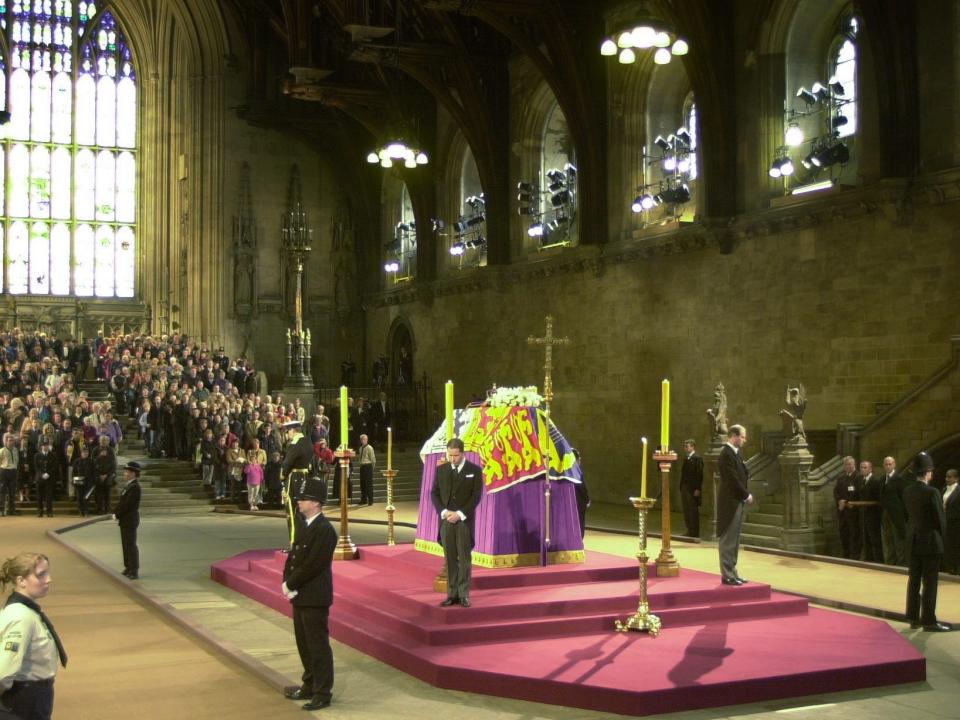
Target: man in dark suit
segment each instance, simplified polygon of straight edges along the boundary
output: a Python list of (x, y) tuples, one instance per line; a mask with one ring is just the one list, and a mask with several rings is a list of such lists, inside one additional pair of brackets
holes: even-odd
[(585, 523), (586, 513), (591, 503), (589, 492), (585, 480), (580, 452), (577, 448), (572, 448), (572, 452), (580, 465), (581, 473), (581, 481), (575, 484), (575, 495), (582, 539), (585, 535)]
[(737, 564), (741, 531), (746, 511), (746, 505), (753, 504), (753, 497), (748, 489), (749, 473), (741, 454), (742, 447), (747, 443), (747, 431), (742, 425), (730, 425), (728, 432), (728, 439), (721, 451), (718, 461), (718, 470), (720, 478), (717, 494), (717, 521), (718, 543), (722, 582), (726, 585), (743, 585), (746, 581), (738, 575)]
[(285, 687), (284, 696), (292, 700), (309, 700), (302, 709), (312, 711), (328, 707), (331, 702), (334, 677), (333, 657), (329, 641), (329, 612), (333, 599), (332, 561), (337, 542), (337, 534), (329, 521), (322, 513), (322, 505), (326, 498), (326, 486), (320, 477), (303, 478), (295, 492), (299, 513), (297, 517), (293, 544), (289, 550), (283, 572), (282, 591), (292, 604), (296, 644), (303, 668), (301, 686)]
[(864, 559), (868, 562), (883, 563), (882, 532), (882, 508), (880, 504), (883, 486), (883, 480), (873, 474), (873, 464), (868, 461), (860, 461), (860, 473), (863, 482), (862, 491), (862, 497), (863, 501), (877, 502), (876, 506), (865, 506), (862, 510)]
[(944, 571), (953, 574), (960, 574), (960, 486), (958, 480), (960, 473), (955, 469), (951, 469), (946, 472), (945, 480), (946, 484), (943, 494), (943, 500), (946, 522), (946, 533), (944, 539)]
[(843, 557), (848, 559), (859, 560), (861, 552), (861, 520), (858, 508), (848, 506), (848, 502), (861, 500), (862, 484), (862, 479), (856, 471), (856, 461), (852, 456), (847, 456), (842, 459), (843, 467), (841, 475), (837, 478), (834, 488), (833, 494), (837, 509), (838, 529), (842, 545)]
[(38, 516), (43, 517), (45, 511), (48, 517), (53, 517), (53, 499), (55, 491), (59, 484), (60, 472), (60, 459), (53, 451), (50, 438), (43, 435), (39, 451), (34, 456), (34, 478), (36, 485), (38, 508)]
[(933, 475), (933, 461), (926, 452), (921, 452), (915, 461), (915, 481), (905, 487), (903, 494), (907, 515), (906, 547), (909, 575), (907, 590), (906, 615), (912, 629), (922, 627), (927, 632), (944, 632), (952, 629), (950, 625), (938, 622), (936, 618), (938, 575), (944, 552), (943, 536), (946, 530), (946, 521), (942, 496), (937, 490), (929, 485)]
[(880, 501), (882, 509), (881, 531), (884, 555), (884, 562), (889, 565), (898, 565), (902, 566), (906, 564), (904, 551), (905, 537), (906, 515), (902, 496), (904, 485), (902, 477), (896, 470), (896, 460), (889, 456), (883, 460), (884, 471)]
[(432, 502), (440, 517), (440, 528), (439, 539), (444, 551), (447, 566), (448, 582), (448, 597), (440, 604), (445, 607), (458, 604), (464, 607), (470, 607), (469, 595), (471, 572), (471, 555), (474, 544), (474, 515), (482, 495), (482, 468), (465, 460), (463, 440), (454, 437), (447, 444), (447, 463), (440, 466), (437, 470), (432, 493)]
[(131, 461), (124, 467), (124, 476), (125, 484), (121, 491), (119, 499), (113, 510), (113, 518), (118, 522), (120, 529), (124, 568), (123, 574), (132, 580), (138, 579), (139, 567), (139, 553), (137, 543), (137, 531), (140, 521), (139, 508), (141, 497), (141, 488), (139, 484), (139, 477), (142, 469), (139, 463)]
[(700, 507), (702, 499), (703, 467), (703, 460), (696, 452), (696, 445), (694, 439), (687, 439), (683, 445), (686, 456), (683, 463), (681, 471), (680, 488), (683, 512), (686, 525), (686, 536), (700, 538)]

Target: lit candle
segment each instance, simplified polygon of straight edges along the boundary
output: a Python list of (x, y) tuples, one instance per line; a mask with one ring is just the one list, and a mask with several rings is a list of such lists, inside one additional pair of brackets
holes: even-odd
[(447, 440), (453, 439), (454, 435), (454, 385), (452, 381), (448, 380), (445, 385), (445, 423)]
[(393, 443), (392, 438), (392, 428), (388, 426), (387, 431), (387, 471), (392, 470), (392, 447)]
[(647, 498), (647, 476), (648, 454), (648, 440), (644, 436), (642, 439), (642, 463), (641, 486), (641, 498)]
[(349, 430), (348, 415), (348, 389), (345, 385), (340, 387), (340, 434), (341, 446), (345, 448), (349, 447), (348, 438)]
[(666, 453), (669, 449), (669, 427), (670, 405), (670, 381), (665, 379), (662, 382), (662, 401), (661, 424), (661, 450)]

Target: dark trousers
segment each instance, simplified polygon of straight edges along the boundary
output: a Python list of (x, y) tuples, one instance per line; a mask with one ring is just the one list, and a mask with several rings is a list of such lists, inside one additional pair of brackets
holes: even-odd
[(18, 469), (11, 469), (9, 470), (0, 470), (0, 510), (9, 515), (14, 513), (18, 486)]
[(293, 615), (296, 644), (303, 668), (301, 687), (315, 698), (330, 700), (334, 678), (333, 655), (330, 647), (328, 623), (329, 607), (308, 607), (293, 605)]
[(89, 514), (90, 506), (90, 500), (92, 495), (92, 491), (96, 486), (93, 484), (76, 485), (76, 493), (79, 511), (82, 516), (86, 516)]
[(694, 496), (690, 490), (682, 489), (681, 495), (684, 518), (686, 526), (686, 535), (689, 537), (700, 537), (700, 523), (699, 498)]
[[(340, 497), (341, 487), (341, 478), (343, 472), (341, 466), (337, 465), (333, 475), (333, 481), (330, 494), (332, 498), (337, 499)], [(348, 504), (352, 497), (352, 481), (349, 474), (347, 477), (347, 498)]]
[(469, 526), (463, 521), (451, 523), (441, 519), (440, 536), (447, 566), (448, 584), (448, 598), (465, 599), (469, 598), (469, 594), (471, 578), (471, 562), (472, 538)]
[(848, 559), (859, 560), (861, 552), (861, 525), (859, 512), (855, 509), (847, 508), (839, 512), (838, 519), (838, 526), (843, 552), (843, 557)]
[(745, 505), (740, 502), (733, 517), (726, 529), (718, 538), (718, 546), (721, 575), (724, 580), (733, 580), (739, 577), (737, 567), (741, 533), (746, 513)]
[(45, 513), (52, 516), (53, 508), (53, 499), (55, 487), (55, 481), (51, 478), (47, 479), (39, 479), (37, 483), (37, 497), (38, 513)]
[(361, 497), (360, 501), (361, 505), (365, 504), (369, 505), (373, 505), (373, 464), (360, 464), (359, 474), (360, 476), (360, 491)]
[(863, 532), (864, 558), (867, 562), (884, 563), (883, 552), (882, 532), (881, 528), (882, 518), (879, 512), (864, 514)]
[(942, 555), (921, 555), (913, 554), (908, 561), (909, 576), (907, 589), (906, 613), (908, 621), (914, 624), (918, 622), (924, 626), (936, 624), (936, 607), (938, 583), (938, 576)]
[(52, 715), (54, 695), (53, 679), (45, 681), (16, 681), (11, 688), (2, 694), (2, 704), (8, 708), (18, 720), (49, 720)]
[(121, 525), (120, 528), (124, 569), (131, 573), (139, 573), (139, 552), (137, 544), (137, 525)]
[(98, 479), (94, 492), (94, 496), (97, 514), (108, 514), (108, 510), (110, 495), (110, 485), (108, 481), (102, 481)]

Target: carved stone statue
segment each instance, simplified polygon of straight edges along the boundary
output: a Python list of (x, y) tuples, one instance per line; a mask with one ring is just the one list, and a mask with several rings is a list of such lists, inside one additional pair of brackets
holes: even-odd
[(806, 445), (806, 437), (803, 422), (803, 417), (807, 402), (805, 389), (802, 383), (795, 387), (787, 387), (785, 401), (786, 407), (779, 412), (782, 419), (785, 444), (796, 445)]
[(724, 442), (727, 436), (728, 430), (727, 405), (727, 399), (725, 389), (722, 383), (718, 383), (715, 389), (714, 396), (714, 403), (712, 408), (707, 409), (706, 413), (711, 418), (712, 436), (714, 441)]
[(248, 163), (244, 162), (241, 168), (241, 178), (238, 202), (239, 207), (233, 223), (234, 285), (234, 307), (238, 317), (242, 320), (247, 320), (256, 310), (256, 280), (254, 271), (258, 244), (256, 223), (254, 218), (250, 186), (250, 171)]

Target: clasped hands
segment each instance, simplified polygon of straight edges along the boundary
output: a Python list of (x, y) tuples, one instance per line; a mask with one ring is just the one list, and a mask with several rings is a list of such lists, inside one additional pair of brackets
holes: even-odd
[(281, 590), (283, 594), (288, 600), (292, 600), (294, 598), (298, 595), (298, 591), (289, 589), (286, 582), (284, 581), (281, 586)]
[(457, 511), (446, 511), (442, 518), (445, 521), (454, 524), (461, 521), (461, 517)]

